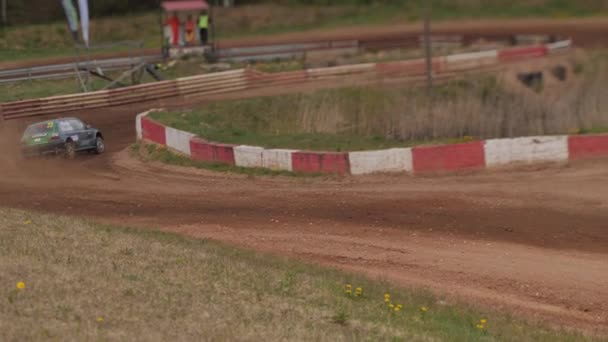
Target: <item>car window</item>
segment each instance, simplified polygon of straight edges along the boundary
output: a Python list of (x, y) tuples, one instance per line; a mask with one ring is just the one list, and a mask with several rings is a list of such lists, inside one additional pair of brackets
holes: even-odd
[(47, 121), (49, 122), (44, 122), (31, 125), (27, 128), (24, 134), (26, 136), (30, 136), (49, 133), (55, 131), (55, 123), (52, 121)]
[(84, 124), (79, 120), (71, 119), (73, 120), (69, 120), (70, 123), (74, 129), (75, 130), (84, 130)]
[(84, 130), (84, 125), (81, 121), (73, 119), (69, 119), (71, 120), (63, 120), (59, 121), (59, 127), (62, 132), (66, 132), (67, 133), (77, 131)]
[(59, 127), (62, 132), (71, 132), (75, 131), (75, 129), (72, 125), (70, 121), (66, 120), (62, 120), (58, 122)]

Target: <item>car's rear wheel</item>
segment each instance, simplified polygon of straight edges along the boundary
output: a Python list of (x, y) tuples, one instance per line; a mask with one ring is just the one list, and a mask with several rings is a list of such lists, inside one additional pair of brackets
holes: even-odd
[(76, 154), (76, 147), (74, 142), (72, 141), (67, 141), (65, 145), (65, 153), (64, 155), (66, 159), (74, 159)]
[(95, 150), (94, 150), (96, 154), (101, 154), (105, 152), (105, 143), (102, 137), (100, 136), (99, 135), (96, 139), (95, 146)]

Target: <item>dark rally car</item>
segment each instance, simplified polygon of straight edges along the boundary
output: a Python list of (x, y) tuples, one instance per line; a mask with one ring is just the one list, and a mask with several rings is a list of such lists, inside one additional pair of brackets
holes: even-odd
[(102, 133), (97, 129), (90, 126), (75, 118), (61, 118), (33, 124), (27, 127), (21, 140), (22, 146), (22, 153), (24, 157), (38, 156), (48, 154), (64, 155), (65, 157), (70, 159), (74, 158), (77, 152), (86, 151), (91, 151), (101, 155), (105, 150), (105, 145)]

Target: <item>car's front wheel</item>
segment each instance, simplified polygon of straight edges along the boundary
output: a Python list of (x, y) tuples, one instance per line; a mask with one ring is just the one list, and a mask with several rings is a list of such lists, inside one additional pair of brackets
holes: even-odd
[(101, 154), (105, 152), (105, 143), (102, 137), (100, 136), (99, 135), (96, 139), (95, 146), (95, 150), (94, 150), (96, 154)]
[(74, 159), (76, 154), (76, 147), (74, 142), (73, 141), (69, 141), (65, 143), (65, 153), (64, 155), (66, 159)]

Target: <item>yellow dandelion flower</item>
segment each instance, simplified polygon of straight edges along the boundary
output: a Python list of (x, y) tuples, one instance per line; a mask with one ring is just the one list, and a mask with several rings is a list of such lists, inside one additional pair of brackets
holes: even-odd
[(31, 224), (33, 222), (30, 220), (26, 220), (24, 223), (27, 225)]
[(356, 294), (357, 296), (361, 296), (363, 291), (364, 290), (360, 287), (356, 288)]
[(22, 281), (18, 282), (16, 285), (17, 289), (21, 290), (25, 289), (26, 286), (24, 282)]
[(350, 284), (346, 284), (345, 288), (346, 286), (346, 289), (351, 289), (352, 287), (352, 285)]
[(481, 319), (480, 322), (482, 324), (486, 324), (487, 323), (487, 319)]
[(484, 325), (482, 324), (477, 324), (476, 327), (481, 330), (485, 329), (484, 328)]
[(398, 306), (396, 306), (394, 309), (395, 312), (398, 312), (402, 309)]
[(396, 306), (400, 309), (404, 308), (403, 307), (403, 305), (399, 304)]
[(393, 309), (394, 307), (394, 305), (393, 304), (389, 304), (389, 308)]
[(420, 308), (422, 312), (426, 312), (429, 310), (424, 306)]
[(96, 320), (96, 321), (102, 323), (100, 322), (104, 322), (104, 318), (100, 316), (101, 317), (97, 317)]

